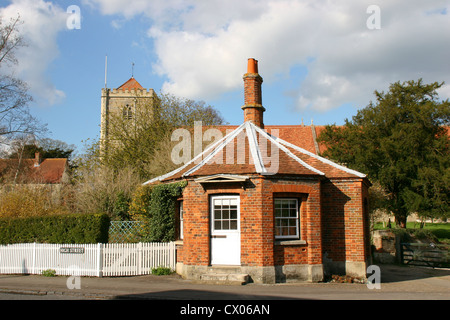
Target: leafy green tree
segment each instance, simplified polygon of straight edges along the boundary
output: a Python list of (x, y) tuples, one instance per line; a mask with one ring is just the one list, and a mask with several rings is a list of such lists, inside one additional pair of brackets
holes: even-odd
[(39, 152), (42, 158), (47, 159), (62, 158), (66, 158), (70, 159), (76, 147), (73, 145), (69, 145), (62, 141), (47, 138), (38, 141), (21, 146), (20, 143), (15, 147), (16, 150), (12, 152), (9, 156), (10, 159), (15, 159), (19, 158), (19, 153), (21, 153), (22, 158), (26, 159), (30, 159), (35, 157), (35, 153)]
[(318, 139), (329, 147), (323, 155), (367, 174), (371, 180), (378, 182), (387, 196), (386, 208), (394, 214), (398, 225), (405, 228), (407, 216), (414, 211), (422, 215), (438, 217), (449, 216), (450, 174), (450, 162), (449, 151), (450, 145), (448, 127), (450, 123), (450, 100), (440, 101), (437, 92), (443, 83), (424, 84), (421, 78), (418, 81), (397, 82), (390, 85), (388, 93), (375, 91), (376, 102), (358, 111), (350, 122), (347, 118), (344, 126), (327, 126)]

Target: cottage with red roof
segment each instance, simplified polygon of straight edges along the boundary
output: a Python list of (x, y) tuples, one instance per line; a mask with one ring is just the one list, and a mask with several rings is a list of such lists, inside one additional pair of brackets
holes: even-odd
[(265, 126), (263, 116), (265, 109), (262, 104), (261, 87), (263, 80), (258, 71), (258, 61), (249, 58), (247, 72), (244, 76), (245, 97), (244, 114), (244, 123), (239, 126), (224, 126), (220, 127), (226, 134), (193, 159), (174, 171), (151, 180), (147, 184), (187, 181), (179, 206), (181, 232), (177, 255), (177, 272), (187, 279), (204, 280), (251, 281), (257, 283), (273, 283), (283, 281), (323, 281), (325, 274), (345, 274), (360, 277), (366, 277), (366, 269), (371, 258), (370, 253), (368, 209), (368, 188), (370, 183), (365, 175), (337, 164), (318, 155), (320, 148), (315, 139), (316, 132), (314, 127), (301, 126)]
[(0, 178), (3, 182), (10, 183), (14, 181), (19, 184), (50, 185), (56, 185), (66, 183), (68, 182), (68, 159), (62, 158), (44, 159), (39, 152), (37, 152), (34, 159), (0, 159)]

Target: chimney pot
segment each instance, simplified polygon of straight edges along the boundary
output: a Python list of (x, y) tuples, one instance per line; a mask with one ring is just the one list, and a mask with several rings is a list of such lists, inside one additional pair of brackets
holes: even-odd
[(40, 165), (42, 161), (41, 155), (40, 152), (36, 152), (35, 155), (35, 167), (41, 166)]
[(256, 74), (258, 73), (258, 61), (252, 58), (251, 58), (249, 59), (248, 60), (248, 66), (247, 73), (251, 73)]

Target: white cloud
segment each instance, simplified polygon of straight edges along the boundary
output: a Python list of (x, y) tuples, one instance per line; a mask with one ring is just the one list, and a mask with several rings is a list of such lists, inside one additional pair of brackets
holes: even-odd
[[(288, 73), (293, 68), (303, 64), (308, 72), (305, 79), (296, 85), (295, 96), (298, 108), (326, 111), (346, 103), (364, 106), (373, 98), (373, 90), (386, 90), (391, 82), (422, 79), (426, 81), (449, 81), (450, 67), (447, 56), (450, 48), (450, 6), (447, 0), (382, 0), (377, 3), (381, 11), (381, 30), (368, 30), (366, 22), (370, 15), (365, 11), (374, 1), (364, 0), (340, 1), (336, 0), (185, 0), (157, 0), (153, 1), (135, 0), (84, 0), (85, 4), (98, 8), (102, 14), (115, 15), (128, 19), (144, 14), (151, 22), (148, 35), (154, 42), (158, 59), (153, 69), (169, 79), (164, 85), (163, 89), (178, 95), (196, 99), (216, 98), (221, 94), (242, 87), (242, 75), (245, 70), (247, 58), (254, 57), (260, 61), (260, 71), (266, 83)], [(440, 92), (448, 95), (448, 87)]]
[(20, 34), (23, 36), (27, 46), (18, 50), (16, 57), (18, 58), (19, 63), (15, 70), (15, 74), (22, 79), (29, 85), (31, 93), (40, 104), (54, 104), (59, 102), (65, 97), (65, 93), (57, 89), (46, 74), (47, 69), (51, 63), (58, 55), (57, 37), (60, 31), (66, 29), (66, 20), (68, 16), (65, 11), (50, 2), (42, 0), (15, 0), (9, 5), (0, 9), (0, 14), (5, 21), (9, 21), (10, 18), (16, 18), (19, 13), (22, 24), (19, 28)]

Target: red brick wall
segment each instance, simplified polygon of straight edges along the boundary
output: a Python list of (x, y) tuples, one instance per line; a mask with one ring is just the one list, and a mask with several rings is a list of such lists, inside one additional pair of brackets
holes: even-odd
[(263, 80), (259, 74), (255, 73), (248, 73), (244, 75), (244, 100), (245, 104), (244, 109), (244, 122), (251, 121), (256, 125), (262, 128), (264, 127), (263, 119), (263, 115), (264, 109), (262, 105), (262, 92), (261, 87)]
[[(287, 181), (275, 180), (270, 182), (273, 195), (272, 202), (274, 197), (293, 197), (301, 200), (300, 217), (300, 240), (306, 241), (306, 244), (298, 245), (274, 245), (275, 265), (292, 264), (322, 264), (321, 234), (321, 219), (320, 196), (320, 182), (312, 180), (298, 181), (300, 180)], [(273, 213), (273, 207), (271, 209)]]
[(322, 186), (323, 211), (323, 252), (327, 254), (327, 258), (335, 261), (342, 261), (365, 262), (368, 255), (369, 244), (368, 223), (367, 213), (364, 212), (364, 200), (367, 196), (367, 188), (362, 180), (347, 181), (342, 181), (336, 180), (324, 182)]
[[(368, 234), (363, 230), (368, 228), (368, 222), (363, 212), (363, 202), (368, 193), (362, 181), (337, 181), (333, 182), (314, 180), (287, 180), (253, 177), (244, 189), (239, 183), (205, 184), (205, 187), (191, 180), (183, 192), (184, 222), (184, 242), (178, 253), (178, 261), (188, 265), (210, 265), (210, 222), (209, 203), (211, 194), (234, 194), (240, 196), (241, 238), (241, 266), (264, 266), (298, 264), (322, 264), (324, 252), (332, 261), (365, 261), (369, 247)], [(293, 197), (301, 199), (300, 216), (300, 228), (301, 240), (305, 240), (306, 244), (283, 245), (275, 244), (273, 202), (275, 197)]]
[(184, 190), (183, 194), (184, 226), (184, 238), (182, 250), (179, 250), (177, 258), (178, 262), (182, 262), (189, 265), (209, 265), (209, 237), (210, 233), (209, 226), (209, 205), (207, 199), (206, 202), (202, 196), (204, 194), (203, 189), (199, 183), (189, 182), (188, 186)]

